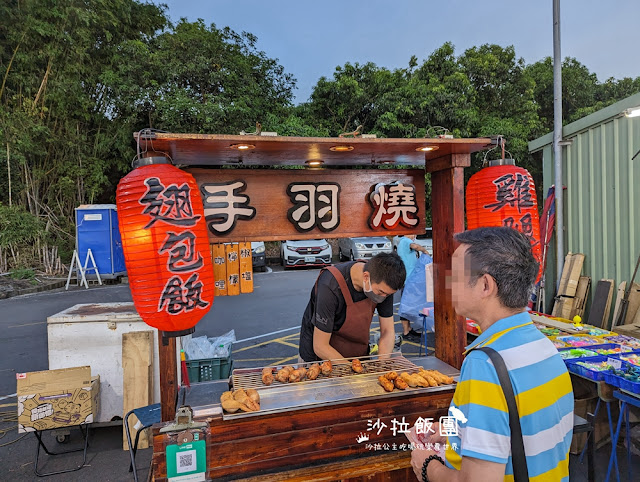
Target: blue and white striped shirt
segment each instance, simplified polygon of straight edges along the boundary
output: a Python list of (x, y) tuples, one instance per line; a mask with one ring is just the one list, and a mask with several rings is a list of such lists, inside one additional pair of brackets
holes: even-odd
[(465, 423), (458, 422), (458, 436), (449, 436), (446, 457), (447, 466), (459, 470), (463, 456), (506, 464), (505, 480), (514, 480), (510, 449), (510, 431), (507, 404), (495, 368), (486, 353), (472, 349), (489, 345), (503, 357), (511, 379), (519, 412), (530, 481), (569, 481), (568, 454), (572, 440), (574, 403), (571, 380), (564, 363), (553, 344), (536, 329), (526, 311), (497, 321), (476, 339), (467, 349), (468, 353), (462, 365), (460, 378), (450, 407), (457, 407), (467, 419)]

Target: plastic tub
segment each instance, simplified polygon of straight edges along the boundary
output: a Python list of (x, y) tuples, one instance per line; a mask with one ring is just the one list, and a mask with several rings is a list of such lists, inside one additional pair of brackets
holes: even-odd
[(190, 382), (201, 382), (228, 378), (230, 374), (232, 366), (231, 356), (224, 358), (198, 359), (192, 360), (187, 360), (186, 363)]

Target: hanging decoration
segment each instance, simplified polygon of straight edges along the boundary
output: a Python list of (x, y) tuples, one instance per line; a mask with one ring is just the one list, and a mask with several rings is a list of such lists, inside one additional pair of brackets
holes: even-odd
[(196, 181), (191, 175), (171, 165), (165, 157), (149, 157), (139, 159), (137, 167), (123, 178), (118, 185), (116, 197), (120, 230), (132, 297), (137, 311), (145, 323), (165, 332), (165, 336), (181, 336), (193, 332), (196, 324), (210, 309), (214, 296), (214, 279), (202, 200)]
[(526, 169), (515, 166), (513, 159), (504, 159), (491, 162), (497, 164), (485, 167), (470, 178), (467, 184), (466, 193), (466, 206), (467, 228), (474, 229), (479, 227), (500, 226), (505, 226), (514, 228), (526, 235), (530, 240), (534, 256), (540, 264), (538, 275), (536, 282), (540, 279), (542, 268), (540, 229), (539, 217), (537, 207), (537, 199), (534, 182), (530, 174)]

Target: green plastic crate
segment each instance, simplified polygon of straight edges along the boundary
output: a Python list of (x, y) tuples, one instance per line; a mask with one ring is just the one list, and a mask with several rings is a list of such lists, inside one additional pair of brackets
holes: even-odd
[(188, 360), (186, 362), (187, 369), (190, 382), (201, 382), (228, 378), (230, 374), (232, 366), (231, 354), (229, 357), (223, 358), (200, 359)]

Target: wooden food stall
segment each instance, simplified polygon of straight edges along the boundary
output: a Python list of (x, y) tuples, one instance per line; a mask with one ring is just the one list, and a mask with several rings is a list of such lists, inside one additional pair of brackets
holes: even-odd
[[(378, 382), (379, 376), (390, 371), (417, 373), (420, 369), (435, 370), (446, 376), (457, 376), (466, 340), (465, 324), (456, 314), (445, 281), (455, 246), (452, 234), (464, 230), (464, 167), (470, 166), (470, 154), (490, 146), (491, 139), (439, 139), (311, 138), (285, 137), (178, 134), (143, 131), (136, 136), (144, 156), (166, 156), (195, 176), (202, 195), (210, 243), (353, 237), (425, 233), (425, 172), (431, 174), (431, 205), (433, 238), (436, 357), (407, 359), (396, 353), (389, 360), (362, 359), (363, 374), (334, 365), (335, 373), (299, 383), (264, 386), (259, 383), (261, 369), (235, 370), (231, 378), (234, 388), (255, 388), (260, 395), (260, 411), (224, 415), (219, 403), (220, 395), (228, 389), (227, 381), (207, 384), (203, 404), (190, 402), (196, 420), (205, 424), (179, 432), (190, 440), (205, 441), (207, 478), (213, 480), (412, 480), (409, 441), (399, 428), (411, 427), (420, 418), (437, 420), (446, 413), (456, 385), (420, 386), (386, 392)], [(168, 432), (154, 426), (153, 480), (167, 480), (167, 448), (178, 443), (178, 431)], [(175, 390), (163, 388), (163, 420), (173, 419)], [(275, 166), (303, 166), (295, 169), (271, 169)]]

